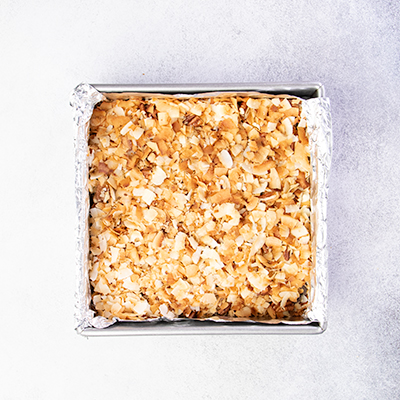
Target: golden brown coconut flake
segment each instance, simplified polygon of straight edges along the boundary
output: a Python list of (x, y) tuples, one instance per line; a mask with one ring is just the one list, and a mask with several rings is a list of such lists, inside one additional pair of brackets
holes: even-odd
[(310, 230), (310, 165), (306, 122), (301, 116), (301, 101), (297, 99), (233, 96), (203, 99), (147, 98), (133, 97), (127, 100), (104, 101), (95, 108), (91, 122), (89, 145), (92, 160), (89, 175), (89, 188), (91, 196), (90, 225), (90, 276), (94, 305), (99, 315), (123, 319), (174, 318), (178, 317), (199, 318), (215, 316), (267, 319), (300, 317), (308, 305), (307, 290), (312, 272)]

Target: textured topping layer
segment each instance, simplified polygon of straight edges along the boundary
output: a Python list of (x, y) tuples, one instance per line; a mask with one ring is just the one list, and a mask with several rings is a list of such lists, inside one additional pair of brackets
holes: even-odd
[(312, 268), (310, 238), (310, 168), (306, 121), (301, 116), (301, 103), (299, 99), (230, 96), (224, 97), (181, 100), (173, 98), (130, 98), (126, 100), (104, 101), (95, 108), (91, 121), (89, 142), (91, 162), (89, 176), (89, 188), (91, 195), (90, 224), (90, 278), (93, 288), (93, 303), (99, 315), (124, 319), (142, 319), (158, 317), (174, 318), (178, 317), (199, 318), (217, 316), (271, 319), (301, 316), (308, 304), (307, 292)]

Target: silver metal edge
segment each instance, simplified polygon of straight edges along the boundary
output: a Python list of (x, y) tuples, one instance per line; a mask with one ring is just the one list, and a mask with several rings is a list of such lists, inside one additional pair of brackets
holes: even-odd
[(304, 99), (320, 97), (324, 97), (324, 88), (322, 84), (318, 82), (309, 82), (305, 83), (273, 83), (269, 84), (263, 83), (223, 83), (219, 84), (215, 83), (195, 84), (137, 84), (133, 85), (129, 84), (90, 84), (100, 92), (107, 93), (139, 92), (148, 93), (158, 93), (175, 94), (179, 93), (186, 94), (191, 94), (220, 91), (244, 92), (253, 91), (258, 91), (263, 93), (278, 94), (289, 94), (304, 98)]
[(196, 321), (189, 321), (181, 326), (178, 322), (173, 324), (169, 323), (159, 323), (143, 326), (137, 326), (133, 327), (129, 324), (113, 325), (105, 329), (87, 328), (82, 331), (81, 335), (86, 337), (109, 336), (128, 336), (183, 335), (247, 335), (284, 334), (319, 334), (324, 331), (323, 327), (316, 323), (304, 325), (285, 325), (281, 324), (269, 325), (267, 330), (265, 326), (251, 324), (230, 326), (219, 323), (205, 322), (197, 321), (198, 324), (192, 324)]
[[(183, 324), (178, 323), (172, 324), (158, 323), (138, 327), (136, 322), (134, 328), (127, 322), (119, 322), (104, 329), (90, 328), (84, 328), (78, 332), (82, 336), (88, 337), (123, 336), (190, 335), (250, 335), (257, 334), (261, 335), (270, 334), (321, 334), (327, 329), (327, 323), (312, 322), (300, 325), (284, 324), (285, 323), (259, 325), (234, 323), (225, 325), (206, 321), (188, 321)], [(305, 99), (321, 97), (325, 95), (324, 85), (316, 82), (302, 83), (238, 83), (204, 84), (90, 84), (98, 91), (104, 93), (143, 92), (143, 93), (190, 94), (225, 91), (240, 92), (257, 91), (272, 94), (290, 94)]]

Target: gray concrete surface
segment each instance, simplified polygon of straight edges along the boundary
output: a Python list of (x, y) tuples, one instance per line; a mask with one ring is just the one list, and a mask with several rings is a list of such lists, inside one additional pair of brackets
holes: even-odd
[[(117, 1), (2, 1), (0, 5), (1, 175), (1, 315), (0, 366), (2, 399), (137, 399), (399, 399), (400, 345), (400, 273), (400, 134), (400, 2), (379, 0), (319, 1)], [(327, 96), (331, 99), (334, 134), (334, 153), (330, 183), (329, 218), (329, 329), (321, 336), (218, 336), (103, 338), (83, 339), (73, 331), (74, 254), (73, 131), (68, 94), (81, 81), (96, 83), (268, 82), (319, 81), (325, 85)]]

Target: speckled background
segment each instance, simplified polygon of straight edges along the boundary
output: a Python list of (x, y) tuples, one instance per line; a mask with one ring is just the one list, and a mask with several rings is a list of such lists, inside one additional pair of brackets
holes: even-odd
[[(0, 366), (2, 399), (139, 399), (393, 399), (400, 398), (399, 262), (400, 258), (400, 139), (400, 2), (386, 0), (308, 1), (118, 1), (0, 1), (1, 172), (1, 315)], [(334, 150), (329, 203), (329, 329), (321, 336), (226, 336), (82, 338), (73, 331), (74, 253), (73, 125), (68, 101), (71, 90), (80, 82), (101, 83), (268, 82), (322, 81), (331, 100), (334, 134)]]

